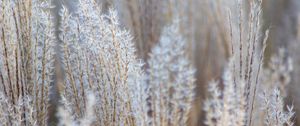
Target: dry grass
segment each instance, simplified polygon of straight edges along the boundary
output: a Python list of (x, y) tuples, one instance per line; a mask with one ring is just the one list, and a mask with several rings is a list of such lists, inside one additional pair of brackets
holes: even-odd
[[(293, 63), (294, 55), (289, 56), (291, 50), (280, 49), (278, 54), (265, 61), (265, 50), (269, 41), (269, 29), (265, 29), (262, 20), (262, 0), (236, 1), (217, 0), (213, 1), (206, 0), (202, 1), (192, 0), (187, 1), (173, 0), (162, 1), (156, 0), (99, 1), (95, 0), (76, 0), (71, 6), (65, 3), (59, 10), (55, 21), (51, 12), (53, 8), (51, 1), (39, 0), (0, 0), (0, 119), (1, 125), (37, 125), (86, 126), (92, 125), (115, 126), (123, 125), (138, 126), (168, 126), (199, 125), (203, 124), (211, 126), (245, 126), (262, 125), (275, 126), (294, 125), (295, 113), (292, 106), (285, 107), (284, 98), (290, 95), (287, 87), (294, 81)], [(56, 94), (60, 96), (57, 113), (58, 123), (52, 120), (49, 108), (51, 89), (53, 85), (58, 86)], [(202, 5), (201, 14), (194, 13), (197, 9), (198, 5)], [(130, 28), (132, 32), (125, 30), (123, 26)], [(102, 9), (99, 3), (106, 3)], [(115, 5), (116, 9), (107, 6)]]
[(7, 1), (1, 1), (1, 43), (1, 72), (1, 112), (0, 116), (2, 125), (43, 125), (47, 124), (48, 111), (49, 89), (52, 82), (53, 68), (53, 58), (54, 52), (52, 47), (54, 43), (54, 37), (53, 26), (50, 14), (42, 9), (48, 7), (47, 3), (42, 3), (38, 1), (30, 1), (22, 0), (17, 2)]

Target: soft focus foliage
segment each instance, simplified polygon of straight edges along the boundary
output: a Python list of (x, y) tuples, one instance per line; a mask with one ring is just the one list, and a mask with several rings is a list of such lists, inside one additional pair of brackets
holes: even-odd
[[(190, 125), (227, 126), (258, 126), (262, 125), (275, 126), (295, 125), (296, 114), (293, 106), (285, 105), (290, 101), (294, 101), (288, 87), (297, 81), (297, 52), (289, 49), (291, 45), (280, 48), (277, 55), (270, 56), (268, 48), (270, 44), (269, 34), (273, 36), (272, 29), (263, 23), (263, 7), (265, 3), (261, 0), (189, 0), (185, 1), (177, 0), (72, 0), (0, 0), (0, 126), (41, 126), (48, 125), (71, 126), (179, 126)], [(300, 38), (299, 32), (296, 41)]]
[(217, 82), (211, 82), (208, 90), (211, 94), (211, 99), (209, 99), (205, 102), (204, 109), (207, 112), (205, 124), (211, 126), (241, 126), (246, 125), (246, 98), (244, 95), (244, 91), (242, 87), (244, 87), (245, 83), (241, 81), (236, 82), (236, 84), (240, 85), (241, 88), (237, 88), (233, 80), (232, 71), (228, 70), (224, 73), (223, 78), (224, 87), (223, 92), (217, 87), (219, 86)]
[(187, 121), (188, 114), (190, 110), (194, 95), (193, 91), (195, 86), (194, 83), (194, 75), (195, 71), (190, 64), (184, 51), (186, 47), (186, 42), (179, 33), (178, 21), (168, 27), (164, 29), (158, 45), (152, 49), (152, 52), (148, 61), (149, 66), (147, 82), (149, 82), (148, 86), (150, 91), (149, 94), (150, 97), (148, 101), (150, 104), (151, 115), (152, 117), (151, 121), (151, 125), (185, 125)]
[(295, 124), (292, 121), (292, 119), (295, 114), (293, 111), (293, 106), (287, 106), (287, 111), (284, 111), (284, 105), (283, 100), (280, 93), (279, 89), (275, 88), (273, 92), (269, 94), (265, 92), (264, 92), (262, 97), (263, 99), (263, 103), (262, 108), (266, 113), (264, 120), (265, 120), (265, 124), (268, 126), (286, 126), (284, 125), (291, 126)]

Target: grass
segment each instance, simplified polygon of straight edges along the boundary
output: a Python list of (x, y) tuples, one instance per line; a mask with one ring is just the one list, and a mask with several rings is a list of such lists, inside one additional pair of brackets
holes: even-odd
[[(153, 1), (143, 1), (147, 7), (141, 12), (137, 12), (140, 8), (136, 8), (134, 4), (126, 5), (131, 13), (132, 33), (124, 28), (117, 10), (112, 8), (106, 11), (94, 0), (79, 0), (75, 10), (71, 11), (67, 6), (62, 6), (59, 12), (58, 24), (54, 23), (51, 1), (35, 0), (0, 0), (0, 41), (0, 120), (2, 125), (35, 125), (88, 126), (93, 125), (116, 126), (120, 125), (141, 126), (147, 125), (162, 126), (192, 125), (192, 115), (195, 110), (195, 102), (199, 93), (197, 89), (197, 74), (205, 74), (205, 71), (194, 66), (197, 55), (193, 55), (196, 32), (189, 32), (188, 28), (193, 28), (186, 22), (193, 22), (193, 15), (188, 18), (182, 18), (186, 12), (191, 14), (190, 10), (184, 10), (177, 5), (178, 1), (160, 2), (168, 5), (167, 13), (161, 13), (165, 18), (160, 25), (164, 26), (155, 25), (155, 21), (159, 21), (158, 10), (159, 4)], [(225, 41), (216, 49), (224, 49), (226, 63), (223, 64), (222, 76), (216, 81), (209, 81), (207, 98), (197, 107), (205, 111), (205, 120), (197, 119), (206, 125), (213, 126), (241, 126), (264, 125), (273, 126), (294, 125), (293, 121), (295, 114), (292, 106), (285, 107), (283, 98), (287, 96), (286, 86), (291, 82), (292, 62), (282, 48), (276, 56), (271, 58), (269, 66), (264, 65), (264, 55), (270, 30), (262, 30), (262, 0), (250, 1), (248, 10), (244, 9), (246, 4), (239, 0), (234, 5), (235, 9), (230, 10), (220, 5), (222, 1), (213, 1), (214, 12), (220, 16), (214, 19), (220, 29), (217, 34), (211, 33), (211, 38)], [(54, 122), (51, 118), (50, 109), (50, 96), (56, 91), (60, 97), (57, 111), (54, 115), (58, 118), (58, 122)], [(150, 32), (142, 30), (150, 28)], [(58, 71), (63, 73), (58, 77)], [(141, 16), (139, 21), (136, 15)], [(129, 0), (129, 4), (135, 0)], [(148, 20), (151, 16), (154, 20)], [(135, 4), (141, 6), (139, 2)], [(164, 8), (159, 8), (164, 12)], [(269, 89), (274, 91), (269, 93)]]

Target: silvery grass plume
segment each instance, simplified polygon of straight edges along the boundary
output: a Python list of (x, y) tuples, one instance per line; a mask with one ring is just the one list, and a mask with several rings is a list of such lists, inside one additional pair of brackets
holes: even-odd
[(9, 103), (11, 102), (7, 100), (9, 99), (3, 95), (5, 94), (0, 94), (0, 105), (1, 103), (0, 110), (1, 113), (0, 118), (1, 124), (6, 125), (16, 126), (23, 125), (28, 125), (35, 126), (39, 125), (37, 124), (38, 119), (35, 115), (36, 108), (34, 108), (32, 99), (26, 96), (18, 99), (15, 104)]
[[(211, 82), (208, 90), (211, 95), (209, 99), (205, 101), (204, 109), (206, 113), (206, 119), (205, 124), (209, 126), (240, 126), (247, 125), (246, 97), (244, 96), (244, 92), (235, 87), (231, 71), (228, 68), (223, 75), (223, 82), (224, 86), (223, 91), (219, 89), (220, 84), (217, 82)], [(290, 126), (294, 125), (292, 118), (295, 114), (293, 111), (293, 106), (287, 106), (287, 111), (284, 111), (284, 105), (283, 98), (278, 88), (276, 88), (272, 93), (268, 93), (264, 92), (259, 102), (262, 103), (260, 107), (263, 111), (259, 113), (253, 113), (255, 114), (262, 114), (264, 121), (263, 123), (268, 126), (282, 126), (286, 125)], [(246, 85), (242, 82), (237, 81), (240, 86), (244, 86)], [(260, 122), (255, 122), (255, 124), (261, 125)], [(257, 116), (259, 115), (252, 115)], [(259, 121), (261, 120), (254, 120)]]
[[(279, 90), (282, 90), (282, 92), (286, 92), (285, 88), (290, 81), (291, 64), (291, 60), (284, 54), (284, 50), (280, 50), (278, 55), (272, 56), (270, 63), (270, 70), (266, 68), (264, 70), (264, 74), (259, 75), (259, 79), (263, 79), (256, 82), (261, 84), (257, 86), (259, 86), (259, 91), (277, 87), (273, 94), (263, 93), (263, 100), (256, 98), (255, 100), (259, 106), (264, 111), (258, 110), (258, 108), (253, 107), (254, 111), (251, 116), (257, 118), (255, 119), (253, 118), (252, 124), (257, 125), (274, 125), (278, 126), (285, 125), (294, 125), (292, 119), (295, 113), (293, 111), (293, 107), (287, 107), (287, 112), (284, 111), (283, 106), (284, 106), (283, 97), (287, 97), (285, 94), (281, 95)], [(231, 125), (233, 126), (250, 125), (246, 123), (249, 122), (247, 115), (251, 114), (247, 112), (247, 101), (244, 88), (246, 86), (243, 80), (234, 79), (232, 74), (233, 70), (234, 61), (231, 61), (224, 74), (222, 83), (224, 87), (221, 91), (217, 82), (212, 82), (209, 86), (208, 90), (211, 96), (205, 103), (204, 109), (206, 112), (206, 119), (205, 124), (211, 126), (219, 125), (222, 126), (227, 126)], [(261, 122), (260, 118), (264, 119), (264, 122)], [(271, 69), (272, 73), (269, 73)]]
[(276, 88), (271, 93), (267, 93), (265, 90), (262, 96), (263, 101), (262, 110), (266, 111), (265, 112), (264, 122), (266, 126), (292, 126), (294, 125), (293, 120), (292, 120), (295, 114), (295, 112), (293, 112), (293, 106), (286, 106), (286, 110), (288, 111), (285, 111), (285, 107), (284, 103), (283, 98), (280, 93), (280, 89)]
[(280, 48), (277, 54), (272, 56), (268, 65), (268, 68), (264, 68), (263, 71), (263, 73), (261, 77), (261, 80), (265, 89), (272, 89), (276, 87), (278, 87), (283, 96), (286, 97), (287, 95), (287, 86), (290, 84), (291, 80), (291, 75), (293, 71), (293, 65), (292, 60), (287, 53), (287, 50), (283, 48)]
[(143, 75), (142, 68), (142, 63), (139, 62), (135, 56), (135, 51), (130, 33), (120, 27), (117, 16), (116, 11), (112, 9), (106, 14), (101, 14), (101, 8), (92, 0), (79, 0), (78, 12), (71, 14), (64, 7), (60, 13), (62, 20), (61, 19), (60, 38), (62, 42), (63, 57), (62, 55), (64, 67), (66, 74), (64, 83), (65, 87), (62, 91), (62, 95), (66, 100), (62, 102), (66, 109), (72, 115), (71, 119), (77, 120), (84, 117), (87, 112), (86, 107), (87, 105), (86, 92), (90, 90), (95, 94), (97, 106), (94, 107), (95, 113), (95, 119), (92, 125), (134, 125), (136, 122), (135, 117), (142, 118), (141, 114), (147, 114), (138, 106), (133, 106), (143, 101), (143, 98), (135, 100), (132, 98), (137, 98), (139, 94), (134, 94), (136, 89), (142, 91), (142, 79)]
[[(94, 106), (95, 108), (96, 102), (95, 95), (92, 93), (88, 93), (87, 97), (85, 98), (87, 99), (86, 104), (87, 105), (85, 109), (85, 115), (82, 117), (75, 120), (71, 114), (68, 109), (70, 109), (69, 106), (59, 107), (58, 110), (57, 116), (58, 116), (60, 120), (58, 125), (61, 126), (89, 126), (93, 124), (96, 120), (94, 110)], [(64, 97), (62, 101), (63, 101), (67, 103), (66, 99)]]
[[(262, 83), (258, 86), (258, 92), (263, 92), (264, 98), (270, 98), (264, 95), (268, 95), (267, 94), (265, 90), (268, 89), (275, 89), (280, 91), (281, 98), (283, 99), (287, 97), (287, 86), (290, 84), (291, 80), (291, 75), (293, 70), (292, 65), (292, 61), (291, 59), (284, 48), (280, 48), (278, 53), (277, 54), (272, 56), (268, 64), (269, 65), (264, 68), (263, 69), (262, 74), (260, 77), (260, 82), (258, 83)], [(255, 99), (256, 103), (254, 109), (254, 117), (253, 122), (254, 120), (254, 125), (261, 125), (265, 124), (264, 117), (267, 114), (266, 111), (261, 111), (260, 107), (261, 108), (264, 108), (266, 104), (265, 105), (264, 99), (263, 99), (259, 97)], [(261, 93), (258, 95), (263, 95)], [(284, 105), (284, 101), (282, 104)]]
[(147, 71), (147, 79), (149, 91), (149, 98), (148, 100), (150, 108), (150, 125), (158, 125), (156, 126), (165, 125), (186, 125), (187, 121), (194, 95), (194, 76), (195, 70), (190, 63), (185, 52), (186, 44), (185, 40), (179, 32), (178, 26), (178, 22), (175, 21), (173, 24), (165, 28), (162, 33), (159, 43), (153, 48), (148, 63), (149, 67)]
[(54, 37), (53, 26), (49, 10), (51, 7), (49, 2), (44, 2), (37, 0), (30, 1), (26, 0), (10, 1), (12, 0), (0, 0), (1, 5), (0, 10), (0, 53), (0, 82), (1, 86), (0, 91), (1, 96), (0, 101), (1, 110), (0, 114), (1, 124), (6, 125), (47, 125), (47, 118), (50, 84), (52, 83), (53, 67), (53, 57), (54, 53), (53, 49), (54, 41)]
[[(249, 13), (245, 13), (246, 10), (243, 9), (245, 2), (241, 0), (238, 0), (237, 10), (232, 10), (238, 16), (232, 17), (230, 12), (229, 14), (229, 28), (228, 30), (230, 34), (231, 47), (232, 57), (234, 58), (232, 68), (231, 66), (233, 77), (233, 82), (236, 87), (240, 89), (238, 82), (242, 81), (246, 84), (243, 88), (244, 92), (244, 96), (246, 99), (246, 121), (247, 121), (246, 125), (252, 125), (253, 112), (256, 96), (257, 89), (259, 81), (262, 66), (263, 66), (264, 53), (267, 43), (266, 45), (269, 33), (267, 29), (263, 35), (261, 24), (262, 20), (261, 21), (262, 7), (262, 0), (252, 1), (247, 1), (250, 6)], [(231, 19), (239, 19), (236, 21)]]
[[(204, 108), (207, 113), (206, 125), (237, 125), (245, 125), (249, 126), (253, 125), (253, 118), (257, 113), (254, 112), (254, 107), (256, 99), (256, 95), (257, 91), (261, 86), (259, 79), (263, 76), (261, 73), (263, 65), (264, 53), (267, 44), (266, 44), (268, 37), (269, 32), (267, 29), (264, 35), (261, 31), (261, 12), (262, 14), (261, 6), (262, 2), (261, 0), (255, 1), (249, 1), (250, 8), (249, 13), (245, 13), (242, 7), (244, 6), (242, 1), (238, 0), (237, 10), (230, 10), (239, 16), (233, 17), (232, 16), (230, 11), (229, 16), (229, 27), (228, 31), (230, 31), (231, 49), (233, 60), (231, 64), (227, 69), (231, 69), (225, 71), (223, 79), (224, 87), (223, 93), (220, 93), (220, 91), (213, 91), (219, 86), (211, 86), (209, 90), (214, 92), (211, 92), (212, 96), (212, 100), (208, 100), (205, 104), (205, 108)], [(227, 108), (234, 108), (235, 104), (228, 103), (228, 101), (236, 101), (234, 100), (228, 100), (231, 94), (238, 94), (246, 104), (238, 104), (243, 107), (243, 109), (239, 109), (240, 113), (244, 113), (244, 116), (236, 116), (240, 118), (231, 117), (233, 112), (234, 116), (237, 110), (231, 110)], [(226, 80), (230, 80), (232, 85), (226, 84)], [(239, 19), (236, 21), (231, 19)], [(231, 74), (229, 74), (228, 73), (229, 70)], [(231, 75), (231, 77), (227, 76)]]
[[(208, 90), (210, 94), (210, 98), (205, 101), (204, 106), (204, 110), (206, 113), (206, 117), (205, 124), (209, 126), (242, 126), (246, 125), (246, 98), (244, 95), (244, 88), (245, 84), (244, 82), (239, 80), (234, 82), (231, 67), (228, 67), (225, 71), (223, 77), (223, 82), (222, 82), (224, 86), (223, 90), (219, 89), (220, 84), (219, 83), (214, 81), (209, 84), (209, 86)], [(240, 85), (238, 89), (236, 85), (234, 84)], [(229, 64), (232, 65), (232, 62)]]

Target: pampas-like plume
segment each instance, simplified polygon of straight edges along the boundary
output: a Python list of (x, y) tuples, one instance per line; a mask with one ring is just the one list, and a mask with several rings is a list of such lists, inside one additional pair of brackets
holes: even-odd
[(293, 71), (293, 65), (292, 60), (287, 53), (287, 50), (283, 48), (280, 48), (278, 53), (275, 55), (271, 57), (269, 64), (269, 68), (267, 68), (263, 69), (263, 73), (261, 77), (262, 83), (264, 83), (265, 84), (261, 86), (266, 86), (263, 88), (268, 89), (272, 89), (276, 87), (278, 87), (282, 95), (285, 97), (287, 96), (287, 86), (290, 84), (291, 80), (291, 74)]
[(272, 93), (268, 93), (264, 92), (262, 97), (263, 99), (263, 104), (261, 108), (266, 112), (265, 118), (265, 125), (270, 126), (293, 126), (294, 124), (292, 121), (293, 116), (294, 118), (295, 112), (293, 112), (293, 106), (287, 106), (287, 111), (284, 111), (284, 104), (283, 99), (278, 88), (275, 88), (273, 92)]
[(88, 112), (84, 109), (87, 107), (86, 92), (91, 90), (96, 96), (96, 102), (97, 106), (94, 107), (96, 119), (92, 124), (95, 125), (134, 125), (136, 121), (134, 117), (137, 112), (138, 107), (132, 106), (138, 104), (131, 98), (136, 98), (138, 94), (133, 94), (136, 85), (141, 85), (138, 77), (143, 76), (142, 73), (141, 66), (135, 56), (135, 50), (133, 46), (132, 38), (128, 31), (120, 28), (117, 16), (115, 10), (111, 9), (108, 14), (102, 14), (100, 10), (101, 10), (93, 0), (80, 0), (79, 5), (78, 12), (71, 14), (64, 8), (60, 14), (62, 16), (61, 25), (62, 23), (60, 38), (62, 42), (64, 68), (66, 72), (65, 82), (64, 83), (65, 87), (62, 92), (63, 97), (67, 100), (62, 103), (68, 106), (71, 114), (75, 120), (83, 117)]
[[(211, 98), (207, 99), (204, 105), (204, 109), (206, 112), (206, 119), (205, 124), (211, 126), (241, 126), (246, 125), (246, 99), (244, 95), (244, 90), (242, 90), (245, 85), (245, 83), (241, 81), (235, 81), (234, 83), (232, 71), (229, 69), (227, 69), (224, 74), (223, 76), (223, 80), (224, 88), (222, 92), (218, 87), (220, 85), (216, 82), (211, 82), (208, 90), (211, 95)], [(235, 84), (238, 84), (240, 88), (235, 87)]]
[[(205, 103), (204, 108), (206, 112), (206, 119), (205, 124), (209, 126), (240, 126), (247, 125), (247, 121), (246, 104), (246, 98), (244, 94), (243, 90), (238, 90), (234, 85), (233, 79), (231, 71), (227, 69), (224, 74), (223, 79), (224, 88), (222, 92), (219, 88), (218, 82), (211, 82), (208, 90), (211, 96)], [(262, 114), (264, 119), (264, 124), (270, 126), (282, 126), (286, 125), (290, 126), (294, 125), (292, 119), (295, 114), (293, 111), (293, 106), (287, 106), (287, 111), (284, 111), (284, 105), (283, 98), (278, 88), (276, 88), (272, 94), (267, 94), (269, 93), (264, 92), (262, 98), (262, 103), (261, 107), (263, 111), (259, 113), (254, 114)], [(245, 86), (243, 82), (236, 81), (239, 86)], [(259, 119), (255, 121), (261, 121)], [(261, 123), (257, 122), (255, 123)]]
[(53, 57), (54, 53), (53, 49), (54, 41), (54, 37), (53, 26), (49, 10), (50, 6), (49, 2), (43, 2), (36, 0), (29, 1), (25, 0), (13, 1), (1, 0), (0, 37), (0, 55), (0, 79), (1, 86), (0, 90), (1, 98), (0, 103), (1, 109), (0, 118), (2, 118), (1, 124), (6, 125), (46, 125), (48, 120), (47, 117), (49, 102), (49, 94), (50, 84), (52, 83), (53, 67)]
[[(255, 1), (249, 1), (250, 7), (250, 13), (244, 13), (242, 1), (239, 0), (238, 5), (238, 10), (232, 11), (238, 14), (234, 19), (239, 19), (236, 23), (231, 20), (232, 18), (230, 13), (229, 15), (229, 27), (232, 49), (232, 56), (233, 58), (223, 76), (223, 82), (220, 84), (224, 84), (224, 91), (219, 91), (215, 83), (213, 83), (209, 90), (212, 95), (211, 99), (206, 101), (204, 110), (205, 110), (207, 114), (206, 125), (218, 125), (227, 126), (232, 125), (236, 126), (245, 125), (249, 126), (253, 125), (254, 117), (258, 117), (254, 111), (257, 99), (256, 96), (258, 89), (263, 87), (263, 83), (261, 83), (259, 79), (263, 77), (261, 73), (263, 65), (264, 53), (267, 44), (266, 43), (268, 38), (269, 32), (267, 29), (262, 40), (261, 36), (261, 12), (262, 14), (261, 6), (262, 2), (261, 0)], [(283, 67), (281, 71), (288, 71), (290, 68), (282, 65), (281, 67)], [(281, 83), (279, 79), (274, 81), (277, 81), (277, 83)], [(286, 73), (282, 76), (289, 76)], [(271, 78), (266, 78), (267, 80), (271, 80)], [(288, 79), (283, 81), (289, 81)], [(248, 19), (246, 21), (243, 19)], [(238, 116), (238, 114), (242, 114)], [(281, 82), (286, 83), (288, 82)]]
[(266, 44), (270, 30), (266, 30), (265, 34), (263, 34), (262, 29), (261, 22), (262, 22), (261, 18), (262, 10), (262, 0), (254, 1), (249, 1), (250, 8), (249, 13), (244, 13), (243, 6), (244, 1), (238, 0), (237, 8), (239, 8), (232, 12), (236, 12), (238, 16), (234, 17), (236, 19), (240, 19), (236, 22), (232, 22), (231, 14), (229, 14), (229, 18), (230, 34), (232, 49), (233, 64), (231, 68), (233, 72), (232, 71), (233, 76), (233, 80), (237, 88), (240, 88), (237, 82), (242, 81), (246, 84), (243, 88), (244, 92), (244, 95), (246, 99), (246, 117), (247, 125), (252, 125), (253, 112), (256, 96), (257, 89), (262, 66), (263, 66), (264, 52), (267, 44)]
[(149, 66), (147, 73), (148, 75), (147, 80), (149, 88), (149, 99), (151, 119), (151, 125), (186, 125), (188, 114), (190, 110), (194, 95), (194, 77), (195, 69), (191, 65), (184, 51), (186, 47), (186, 43), (185, 40), (179, 32), (178, 26), (178, 22), (175, 21), (172, 25), (169, 26), (164, 29), (158, 45), (153, 48), (148, 62)]
[[(77, 13), (71, 15), (64, 7), (60, 14), (62, 16), (61, 25), (62, 23), (60, 38), (62, 43), (64, 67), (66, 72), (65, 87), (62, 92), (63, 99), (62, 103), (71, 115), (70, 119), (77, 120), (85, 116), (87, 103), (85, 96), (87, 91), (91, 90), (96, 95), (96, 99), (97, 106), (94, 106), (96, 119), (92, 124), (95, 125), (174, 125), (185, 125), (193, 98), (194, 80), (194, 70), (191, 66), (184, 53), (185, 47), (184, 40), (179, 33), (176, 24), (166, 28), (158, 46), (154, 48), (149, 61), (149, 69), (146, 75), (142, 69), (143, 63), (136, 59), (131, 36), (127, 31), (120, 28), (115, 10), (110, 10), (108, 14), (101, 14), (100, 8), (96, 6), (93, 1), (79, 1), (80, 5)], [(165, 60), (160, 60), (161, 56), (166, 56)], [(148, 111), (152, 111), (150, 117)], [(167, 52), (161, 50), (167, 49)], [(148, 105), (147, 101), (152, 105)], [(96, 24), (93, 22), (100, 22)]]

